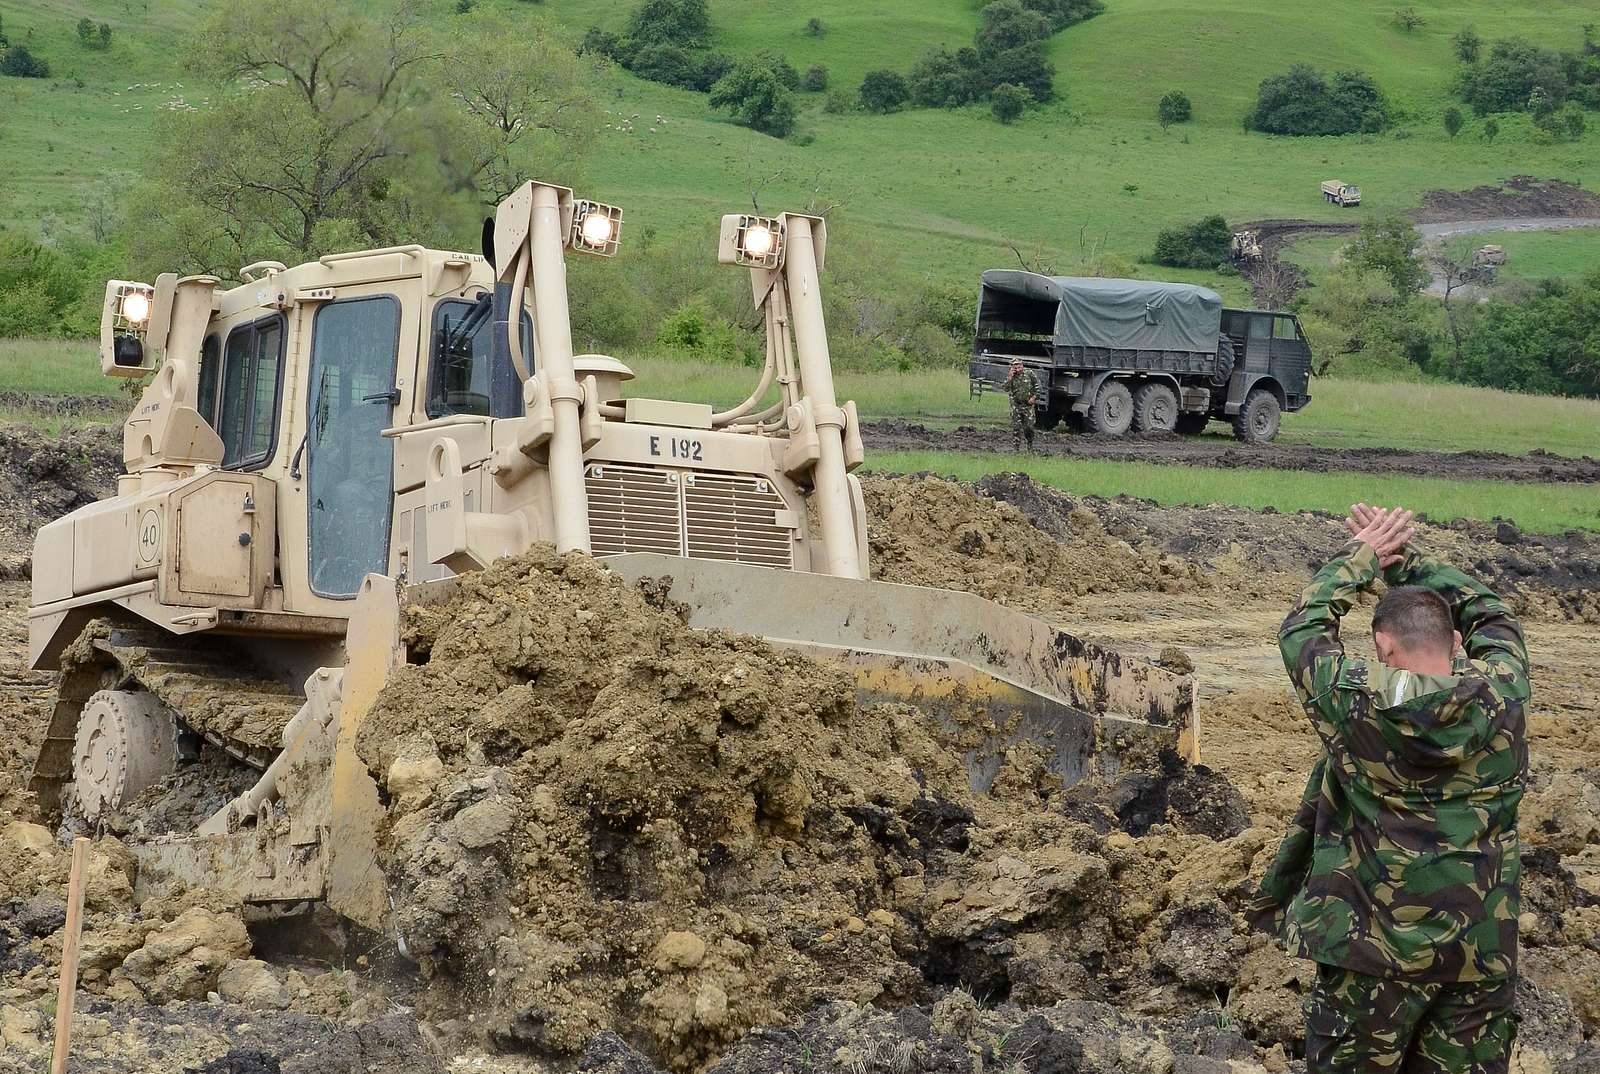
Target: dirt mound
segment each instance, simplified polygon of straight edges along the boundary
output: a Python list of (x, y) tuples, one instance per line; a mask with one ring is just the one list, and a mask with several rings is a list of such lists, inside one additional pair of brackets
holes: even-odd
[[(1195, 1002), (1176, 965), (1139, 955), (1147, 928), (1163, 940), (1181, 919), (1162, 917), (1182, 898), (1215, 915), (1220, 891), (1239, 889), (1268, 834), (1242, 828), (1244, 808), (1217, 775), (1179, 765), (1068, 794), (1044, 768), (1041, 751), (1015, 750), (990, 796), (972, 793), (957, 744), (939, 740), (937, 725), (906, 706), (860, 706), (841, 672), (742, 636), (688, 630), (663, 594), (630, 588), (593, 561), (540, 549), (465, 579), (449, 605), (408, 607), (405, 633), (414, 660), (390, 679), (356, 744), (387, 798), (382, 848), (403, 941), (432, 983), (421, 1005), (439, 1020), (466, 1010), (498, 1046), (545, 1055), (575, 1055), (607, 1028), (666, 1067), (691, 1070), (715, 1058), (753, 1027), (794, 1022), (824, 999), (897, 1006), (932, 1000), (952, 985), (1031, 1003), (1113, 995), (1165, 981), (1171, 1005)], [(1167, 894), (1156, 861), (1184, 862), (1193, 872)], [(1017, 525), (1009, 507), (976, 501), (998, 524)], [(1226, 883), (1200, 882), (1222, 868)]]
[(1580, 186), (1556, 179), (1539, 179), (1529, 176), (1515, 176), (1498, 184), (1481, 186), (1465, 191), (1432, 190), (1424, 193), (1421, 207), (1414, 215), (1416, 220), (1423, 223), (1479, 218), (1525, 217), (1600, 216), (1600, 195), (1586, 190)]
[(66, 431), (58, 438), (51, 438), (27, 426), (14, 424), (0, 427), (0, 501), (6, 508), (0, 515), (0, 580), (28, 577), (33, 540), (38, 527), (113, 491), (121, 462), (120, 431), (110, 426), (91, 426)]

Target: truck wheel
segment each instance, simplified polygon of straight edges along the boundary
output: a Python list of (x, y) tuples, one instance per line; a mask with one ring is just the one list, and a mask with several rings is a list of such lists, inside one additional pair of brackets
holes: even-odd
[(1185, 435), (1198, 435), (1204, 432), (1209, 422), (1209, 414), (1202, 412), (1187, 412), (1177, 415), (1176, 429), (1178, 433)]
[(1132, 394), (1128, 386), (1120, 381), (1108, 381), (1102, 385), (1087, 412), (1088, 424), (1092, 432), (1119, 437), (1127, 432), (1132, 422), (1133, 414)]
[(1153, 382), (1141, 386), (1134, 397), (1133, 424), (1135, 431), (1144, 434), (1166, 434), (1175, 431), (1178, 415), (1178, 399), (1173, 389), (1165, 383)]
[(1236, 438), (1244, 442), (1263, 443), (1271, 440), (1278, 434), (1281, 418), (1281, 407), (1276, 397), (1269, 389), (1257, 388), (1250, 392), (1234, 421), (1234, 433)]
[(1053, 397), (1045, 408), (1036, 411), (1036, 427), (1041, 430), (1048, 431), (1056, 429), (1061, 423), (1070, 408), (1070, 404), (1065, 398), (1058, 400)]

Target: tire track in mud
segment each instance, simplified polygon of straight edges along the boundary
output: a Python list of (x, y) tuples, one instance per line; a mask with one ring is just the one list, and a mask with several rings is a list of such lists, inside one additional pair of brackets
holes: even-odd
[[(1590, 457), (1570, 458), (1537, 450), (1522, 456), (1491, 452), (1434, 452), (1387, 448), (1330, 448), (1289, 444), (1245, 444), (1225, 435), (1112, 437), (1041, 431), (1035, 438), (1035, 452), (1043, 456), (1181, 465), (1219, 469), (1266, 468), (1299, 471), (1347, 471), (1389, 476), (1398, 475), (1541, 483), (1600, 483), (1600, 460)], [(862, 432), (868, 452), (934, 450), (1012, 454), (1013, 448), (1007, 428), (963, 425), (953, 429), (933, 429), (916, 422), (883, 420), (863, 423)]]

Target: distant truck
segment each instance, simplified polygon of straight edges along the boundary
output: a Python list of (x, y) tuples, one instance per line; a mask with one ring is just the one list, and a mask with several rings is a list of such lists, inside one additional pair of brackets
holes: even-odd
[(974, 395), (1003, 387), (1013, 358), (1020, 358), (1041, 383), (1037, 424), (1047, 430), (1064, 422), (1100, 434), (1201, 433), (1212, 419), (1229, 422), (1240, 441), (1265, 442), (1277, 436), (1282, 412), (1299, 410), (1309, 402), (1311, 352), (1295, 315), (1282, 312), (1225, 308), (1215, 291), (1192, 285), (1104, 278), (1051, 277), (1015, 269), (983, 272), (969, 382)]
[(1361, 192), (1359, 187), (1351, 184), (1347, 184), (1338, 179), (1332, 179), (1321, 182), (1320, 187), (1325, 200), (1343, 207), (1351, 207), (1359, 205), (1361, 200)]

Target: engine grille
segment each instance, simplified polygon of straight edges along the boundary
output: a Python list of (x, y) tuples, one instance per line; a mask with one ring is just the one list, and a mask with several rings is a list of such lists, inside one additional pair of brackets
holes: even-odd
[(790, 512), (787, 503), (768, 480), (748, 475), (673, 470), (625, 464), (590, 464), (585, 477), (589, 505), (592, 549), (598, 555), (632, 552), (651, 552), (793, 569), (793, 530), (783, 522)]

